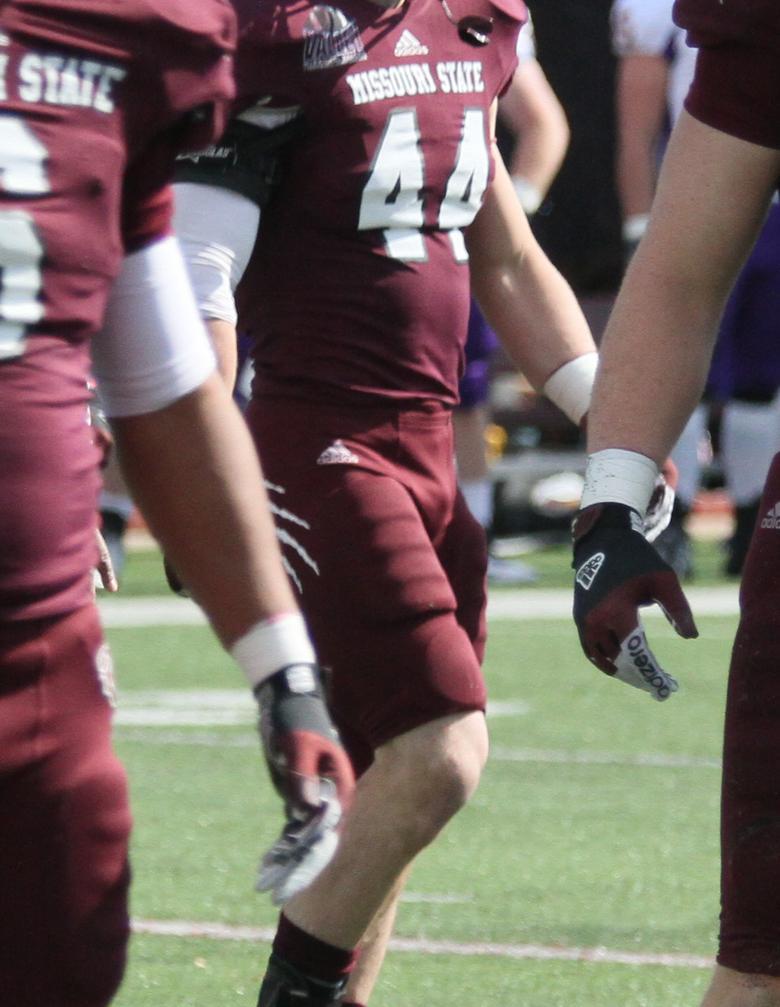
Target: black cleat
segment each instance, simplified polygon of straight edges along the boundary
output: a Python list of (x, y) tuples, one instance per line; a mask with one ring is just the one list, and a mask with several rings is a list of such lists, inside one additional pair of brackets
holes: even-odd
[(316, 980), (302, 973), (276, 954), (271, 954), (265, 976), (260, 989), (257, 1007), (337, 1007), (341, 1005), (347, 982), (347, 977), (337, 983), (327, 983)]

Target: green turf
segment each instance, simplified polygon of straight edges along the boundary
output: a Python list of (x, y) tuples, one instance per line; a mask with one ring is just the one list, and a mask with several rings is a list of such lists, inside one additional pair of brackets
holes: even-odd
[[(614, 951), (713, 955), (716, 929), (718, 766), (724, 685), (734, 618), (700, 619), (701, 639), (682, 642), (659, 620), (651, 623), (651, 642), (681, 680), (681, 692), (665, 705), (600, 675), (583, 658), (568, 620), (491, 623), (486, 673), (492, 700), (514, 704), (512, 715), (491, 716), (492, 757), (474, 800), (417, 863), (409, 888), (415, 900), (402, 904), (396, 932), (402, 937), (444, 941), (607, 948)], [(267, 898), (252, 891), (256, 860), (281, 823), (278, 802), (268, 783), (251, 725), (228, 727), (118, 727), (116, 742), (130, 774), (135, 814), (133, 915), (143, 920), (196, 920), (270, 927), (277, 915)], [(707, 970), (396, 952), (390, 956), (372, 1007), (449, 1007), (454, 1004), (506, 1007), (697, 1004), (707, 980)], [(127, 981), (117, 1003), (122, 1007), (206, 1007), (255, 1002), (256, 986), (268, 948), (261, 944), (142, 935), (134, 939)], [(151, 689), (244, 689), (240, 677), (203, 627), (111, 630), (122, 694)]]
[[(159, 555), (154, 549), (129, 552), (123, 576), (122, 593), (140, 596), (150, 596), (168, 593)], [(521, 559), (536, 570), (539, 579), (531, 586), (547, 588), (570, 587), (572, 580), (570, 565), (571, 555), (568, 543), (551, 545), (522, 554)], [(694, 579), (690, 582), (703, 586), (724, 582), (722, 571), (724, 558), (721, 545), (718, 541), (693, 539)]]
[[(522, 561), (533, 567), (539, 577), (533, 586), (547, 588), (570, 587), (573, 575), (570, 568), (571, 550), (568, 542), (537, 549), (519, 556)], [(720, 541), (693, 539), (692, 544), (692, 553), (694, 574), (689, 583), (704, 586), (725, 583), (722, 568), (724, 561), (724, 555)]]
[(134, 596), (141, 597), (170, 594), (165, 578), (161, 556), (158, 550), (151, 548), (133, 549), (128, 551), (121, 579), (121, 596)]
[[(391, 951), (384, 969), (382, 983), (372, 1003), (373, 1007), (478, 1007), (489, 1004), (505, 1007), (582, 1007), (586, 1005), (646, 1007), (697, 1004), (706, 986), (707, 974), (699, 969), (615, 966), (564, 962), (502, 961), (491, 958), (424, 957)], [(140, 936), (134, 941), (128, 977), (115, 1007), (137, 1007), (164, 1004), (168, 1007), (225, 1007), (232, 1004), (254, 1007), (266, 948), (248, 943), (217, 945), (203, 941)]]

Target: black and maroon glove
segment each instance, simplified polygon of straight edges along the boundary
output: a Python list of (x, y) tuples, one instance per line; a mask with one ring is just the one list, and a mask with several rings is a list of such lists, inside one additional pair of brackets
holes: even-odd
[(676, 575), (645, 537), (642, 520), (636, 511), (620, 503), (597, 503), (576, 513), (572, 526), (575, 576), (573, 613), (584, 654), (603, 672), (646, 692), (660, 702), (679, 689), (677, 681), (661, 667), (648, 645), (639, 614), (639, 607), (658, 604), (677, 633), (684, 638), (695, 638), (698, 634), (691, 611)]

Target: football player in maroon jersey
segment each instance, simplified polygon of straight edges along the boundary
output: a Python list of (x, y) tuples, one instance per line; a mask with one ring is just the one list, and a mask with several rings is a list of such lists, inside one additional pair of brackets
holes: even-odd
[[(575, 617), (585, 653), (602, 671), (618, 677), (638, 667), (668, 695), (675, 687), (648, 647), (638, 617), (637, 606), (659, 603), (683, 638), (697, 635), (692, 614), (675, 575), (632, 529), (644, 507), (658, 462), (666, 456), (702, 392), (719, 318), (733, 282), (756, 237), (780, 178), (780, 8), (774, 1), (677, 0), (673, 16), (699, 50), (694, 80), (665, 158), (647, 233), (632, 261), (608, 327), (588, 427), (589, 461), (581, 510), (575, 522)], [(742, 579), (740, 624), (732, 654), (726, 710), (722, 800), (721, 922), (717, 968), (702, 1007), (779, 1007), (780, 998), (780, 698), (776, 679), (780, 653), (776, 602), (780, 593), (780, 456), (774, 457)]]
[(331, 772), (347, 797), (352, 773), (328, 718), (313, 667), (313, 651), (281, 563), (252, 443), (214, 368), (214, 361), (171, 230), (172, 194), (167, 182), (176, 152), (205, 144), (223, 128), (225, 104), (231, 96), (235, 14), (223, 0), (190, 4), (180, 0), (6, 0), (0, 7), (0, 694), (0, 1002), (17, 1007), (99, 1007), (110, 1001), (122, 977), (129, 928), (127, 908), (129, 812), (124, 771), (111, 749), (112, 668), (92, 597), (99, 453), (87, 423), (90, 347), (128, 481), (151, 524), (254, 688), (263, 714), (263, 742), (274, 779), (296, 820), (319, 813), (319, 775)]
[[(420, 0), (391, 7), (362, 0), (344, 0), (337, 5), (270, 3), (260, 7), (238, 50), (236, 115), (223, 140), (204, 155), (183, 162), (177, 193), (177, 225), (204, 313), (217, 336), (227, 336), (224, 373), (230, 374), (235, 320), (254, 337), (255, 380), (247, 415), (269, 481), (284, 552), (327, 674), (332, 713), (360, 778), (335, 856), (314, 881), (286, 903), (260, 997), (262, 1006), (366, 1004), (392, 924), (396, 898), (411, 862), (474, 792), (486, 757), (485, 692), (480, 668), (485, 642), (485, 537), (456, 488), (451, 428), (472, 286), (487, 316), (526, 376), (578, 422), (587, 408), (596, 359), (593, 342), (573, 294), (537, 246), (494, 144), (495, 103), (515, 71), (517, 33), (526, 16), (521, 0)], [(357, 946), (370, 926), (368, 949), (347, 988)], [(293, 136), (281, 156), (273, 153), (274, 126)], [(231, 289), (241, 276), (237, 312)]]

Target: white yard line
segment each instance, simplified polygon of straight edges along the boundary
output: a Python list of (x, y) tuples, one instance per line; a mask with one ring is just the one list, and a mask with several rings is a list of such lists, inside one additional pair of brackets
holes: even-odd
[(671, 755), (656, 753), (621, 754), (605, 752), (589, 751), (514, 749), (494, 745), (490, 752), (490, 761), (506, 762), (581, 765), (608, 765), (624, 767), (629, 766), (648, 768), (721, 769), (721, 760), (712, 758), (686, 755)]
[[(100, 598), (99, 605), (104, 625), (108, 628), (175, 625), (201, 625), (206, 623), (201, 610), (191, 601), (170, 596), (142, 598), (119, 598)], [(488, 618), (492, 620), (521, 620), (570, 618), (572, 602), (571, 592), (567, 589), (521, 589), (494, 591), (490, 597), (488, 607)], [(738, 615), (738, 589), (736, 584), (709, 588), (690, 588), (686, 593), (695, 615), (705, 616)], [(661, 617), (660, 609), (652, 608), (642, 613), (650, 617)]]
[[(508, 944), (493, 942), (464, 942), (403, 938), (396, 937), (389, 942), (391, 951), (437, 956), (446, 955), (548, 961), (552, 960), (640, 966), (653, 966), (707, 969), (712, 967), (713, 959), (703, 956), (673, 953), (642, 953), (618, 951), (602, 947), (568, 947), (533, 944)], [(271, 928), (241, 926), (193, 921), (133, 920), (133, 931), (138, 934), (186, 938), (198, 938), (219, 941), (241, 941), (271, 943), (275, 930)]]

